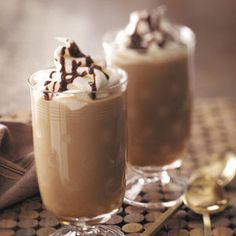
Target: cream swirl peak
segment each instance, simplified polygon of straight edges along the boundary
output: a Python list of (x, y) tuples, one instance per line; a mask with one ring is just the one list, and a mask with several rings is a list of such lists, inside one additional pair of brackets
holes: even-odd
[(126, 28), (118, 33), (116, 39), (116, 44), (125, 48), (142, 50), (146, 50), (150, 48), (163, 48), (170, 42), (179, 42), (178, 38), (172, 24), (165, 19), (165, 7), (161, 6), (157, 8), (149, 11), (147, 10), (136, 11), (130, 14), (130, 20)]
[[(54, 57), (55, 69), (51, 70), (46, 81), (44, 81), (44, 96), (46, 100), (51, 100), (54, 92), (66, 93), (69, 91), (91, 92), (91, 98), (96, 100), (96, 91), (105, 88), (111, 84), (113, 84), (118, 80), (117, 76), (112, 74), (112, 69), (106, 67), (106, 63), (102, 60), (97, 60), (87, 55), (82, 52), (74, 41), (69, 39), (63, 38), (56, 38), (65, 44), (57, 48), (54, 53)], [(109, 78), (114, 77), (116, 78)]]

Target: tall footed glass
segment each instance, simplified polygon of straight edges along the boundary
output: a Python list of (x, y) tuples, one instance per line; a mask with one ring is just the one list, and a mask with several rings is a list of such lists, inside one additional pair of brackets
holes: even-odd
[[(119, 83), (95, 92), (85, 92), (67, 91), (66, 93), (42, 91), (38, 90), (37, 85), (37, 81), (44, 75), (44, 71), (40, 71), (33, 74), (29, 80), (31, 95), (33, 126), (34, 148), (38, 180), (43, 203), (48, 211), (52, 212), (66, 226), (56, 232), (52, 235), (123, 235), (123, 233), (116, 228), (100, 225), (106, 221), (117, 212), (121, 205), (123, 200), (125, 189), (126, 143), (126, 97), (127, 77), (124, 71), (117, 68), (113, 68), (121, 78)], [(97, 99), (91, 99), (92, 96)]]
[(178, 40), (178, 44), (174, 42), (166, 47), (161, 44), (160, 49), (137, 49), (140, 37), (137, 33), (132, 35), (135, 44), (130, 48), (121, 47), (117, 41), (119, 35), (118, 31), (105, 34), (103, 45), (108, 64), (119, 66), (127, 72), (129, 77), (128, 96), (128, 164), (135, 174), (128, 177), (125, 196), (125, 202), (132, 205), (154, 209), (162, 207), (168, 207), (174, 204), (177, 198), (182, 194), (186, 184), (185, 179), (177, 175), (170, 175), (168, 170), (177, 168), (181, 166), (182, 161), (186, 154), (186, 150), (190, 133), (192, 97), (190, 81), (192, 76), (192, 62), (194, 51), (195, 39), (194, 34), (188, 27), (172, 25), (173, 29)]

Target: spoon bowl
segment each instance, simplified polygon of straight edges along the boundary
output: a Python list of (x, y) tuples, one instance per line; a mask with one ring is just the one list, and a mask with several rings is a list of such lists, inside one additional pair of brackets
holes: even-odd
[(198, 214), (202, 214), (203, 218), (204, 228), (204, 236), (211, 236), (211, 227), (210, 214), (214, 214), (223, 211), (226, 207), (228, 203), (228, 200), (225, 195), (223, 187), (217, 182), (215, 178), (209, 175), (203, 175), (196, 178), (190, 183), (185, 192), (183, 200), (185, 205), (193, 211)]
[(184, 204), (195, 212), (199, 214), (205, 214), (203, 213), (214, 214), (223, 211), (226, 207), (228, 203), (228, 199), (225, 197), (225, 193), (224, 190), (221, 185), (218, 184), (212, 176), (200, 176), (194, 180), (187, 188), (183, 198)]

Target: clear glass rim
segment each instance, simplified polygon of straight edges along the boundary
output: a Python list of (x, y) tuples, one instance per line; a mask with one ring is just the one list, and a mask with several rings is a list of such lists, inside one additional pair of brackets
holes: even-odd
[(40, 93), (46, 93), (54, 95), (74, 95), (91, 94), (103, 94), (121, 87), (124, 85), (128, 84), (128, 76), (126, 72), (122, 69), (118, 67), (114, 66), (110, 66), (108, 67), (114, 69), (121, 75), (121, 79), (119, 81), (119, 83), (113, 85), (105, 88), (106, 89), (102, 89), (95, 91), (83, 91), (77, 90), (79, 91), (72, 90), (74, 91), (67, 90), (65, 94), (65, 92), (56, 92), (38, 89), (37, 88), (37, 84), (36, 80), (33, 80), (37, 74), (46, 70), (52, 70), (56, 68), (53, 65), (52, 67), (48, 67), (37, 71), (32, 74), (28, 79), (27, 81), (30, 88), (31, 89), (36, 91)]
[[(181, 41), (182, 42), (188, 45), (192, 45), (195, 46), (196, 42), (196, 37), (194, 32), (190, 27), (183, 25), (179, 24), (175, 24), (171, 23), (172, 27), (180, 33), (180, 37)], [(118, 29), (108, 31), (103, 35), (102, 39), (102, 43), (113, 44), (114, 42), (115, 37), (119, 31), (124, 30), (120, 28), (116, 28)], [(188, 39), (184, 38), (184, 31), (186, 35), (187, 33), (188, 35)], [(135, 51), (137, 51), (134, 49), (129, 49)]]

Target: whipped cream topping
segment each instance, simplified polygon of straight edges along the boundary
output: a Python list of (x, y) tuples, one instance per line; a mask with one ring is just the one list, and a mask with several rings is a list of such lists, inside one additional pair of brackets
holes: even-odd
[(146, 10), (136, 11), (130, 14), (130, 20), (128, 24), (125, 29), (119, 32), (116, 37), (115, 42), (118, 47), (125, 49), (135, 49), (141, 51), (156, 49), (162, 49), (171, 46), (180, 44), (179, 36), (175, 28), (169, 21), (165, 19), (165, 7), (162, 6), (150, 11)]
[(59, 41), (62, 41), (65, 45), (57, 47), (54, 53), (54, 59), (55, 69), (47, 70), (43, 71), (44, 75), (40, 77), (47, 78), (38, 82), (38, 88), (44, 91), (44, 96), (45, 100), (52, 100), (55, 94), (55, 93), (59, 92), (61, 96), (62, 94), (67, 95), (73, 92), (90, 92), (91, 99), (96, 99), (96, 91), (102, 90), (119, 83), (120, 76), (112, 67), (107, 67), (105, 61), (97, 58), (93, 58), (87, 55), (82, 52), (74, 41), (69, 39), (62, 38), (58, 38)]

